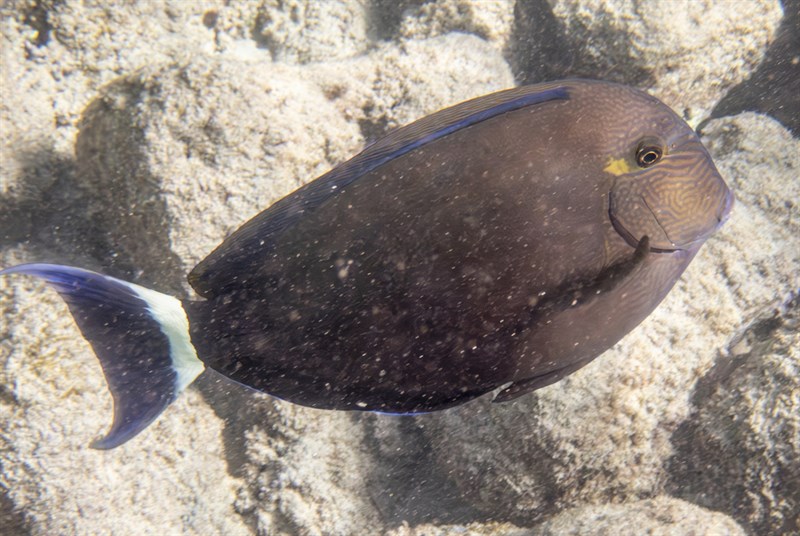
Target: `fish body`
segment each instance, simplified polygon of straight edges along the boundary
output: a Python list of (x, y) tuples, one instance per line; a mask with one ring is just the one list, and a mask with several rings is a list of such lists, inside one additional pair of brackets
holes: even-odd
[[(289, 401), (315, 408), (414, 413), (450, 408), (503, 386), (495, 400), (507, 400), (552, 383), (591, 361), (640, 323), (662, 300), (702, 245), (728, 215), (734, 199), (693, 130), (655, 97), (629, 87), (597, 81), (571, 80), (511, 89), (462, 103), (393, 131), (350, 160), (273, 205), (240, 228), (194, 269), (188, 279), (202, 299), (170, 302), (149, 290), (88, 272), (51, 265), (26, 265), (5, 270), (42, 276), (60, 290), (99, 357), (114, 394), (112, 367), (135, 361), (137, 341), (119, 342), (116, 353), (100, 347), (108, 335), (87, 332), (86, 324), (107, 323), (108, 304), (120, 291), (140, 301), (137, 306), (119, 304), (120, 314), (130, 311), (161, 337), (162, 356), (145, 367), (124, 366), (127, 375), (170, 376), (169, 388), (154, 386), (116, 388), (114, 427), (95, 447), (111, 448), (137, 434), (206, 366), (238, 382)], [(84, 290), (114, 284), (116, 291)], [(183, 316), (176, 328), (169, 322)]]

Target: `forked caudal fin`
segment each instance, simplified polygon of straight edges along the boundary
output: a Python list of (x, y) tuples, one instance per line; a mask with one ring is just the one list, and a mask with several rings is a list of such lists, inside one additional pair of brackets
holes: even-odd
[(78, 268), (51, 264), (25, 264), (1, 270), (0, 274), (26, 274), (43, 279), (58, 292), (66, 302), (80, 330), (92, 346), (100, 362), (114, 401), (114, 418), (112, 426), (106, 436), (93, 442), (91, 446), (98, 449), (111, 449), (124, 443), (146, 428), (204, 369), (190, 340), (188, 319), (180, 301), (173, 297), (107, 276)]

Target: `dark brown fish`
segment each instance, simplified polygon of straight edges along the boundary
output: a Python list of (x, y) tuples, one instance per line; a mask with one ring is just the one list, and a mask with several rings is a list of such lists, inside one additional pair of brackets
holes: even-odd
[(24, 273), (43, 277), (61, 293), (101, 361), (116, 404), (112, 431), (93, 446), (108, 449), (127, 441), (152, 421), (207, 366), (238, 382), (289, 401), (318, 408), (413, 413), (449, 408), (504, 386), (495, 401), (506, 401), (556, 381), (591, 361), (640, 323), (661, 301), (705, 241), (726, 218), (734, 199), (695, 133), (673, 111), (653, 97), (629, 87), (597, 81), (571, 80), (512, 89), (465, 102), (393, 131), (360, 154), (273, 205), (239, 229), (193, 270), (188, 279), (204, 300), (182, 302), (138, 286), (76, 268), (37, 264), (9, 268), (0, 273)]

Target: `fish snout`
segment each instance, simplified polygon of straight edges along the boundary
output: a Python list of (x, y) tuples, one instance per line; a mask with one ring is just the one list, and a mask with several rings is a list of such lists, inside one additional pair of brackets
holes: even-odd
[(651, 250), (670, 251), (692, 248), (701, 243), (717, 230), (728, 218), (734, 203), (733, 195), (707, 154), (699, 163), (695, 154), (673, 155), (664, 159), (653, 171), (627, 177), (616, 185), (612, 191), (610, 208), (612, 220), (629, 242), (635, 241), (645, 235), (651, 238)]
[(726, 192), (724, 202), (722, 206), (721, 210), (717, 217), (718, 224), (717, 227), (718, 228), (725, 224), (730, 217), (732, 211), (735, 204), (735, 197), (732, 191), (725, 185)]

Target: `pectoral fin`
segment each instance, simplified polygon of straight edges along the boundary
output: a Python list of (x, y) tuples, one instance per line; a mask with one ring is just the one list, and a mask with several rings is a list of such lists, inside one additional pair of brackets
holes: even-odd
[[(650, 251), (648, 237), (644, 236), (639, 242), (631, 257), (615, 265), (609, 267), (601, 273), (592, 281), (572, 283), (556, 294), (554, 299), (536, 305), (530, 313), (526, 325), (531, 325), (537, 318), (587, 306), (602, 293), (610, 292), (629, 277), (631, 273), (643, 263)], [(569, 364), (559, 369), (548, 371), (536, 376), (516, 381), (498, 393), (493, 402), (504, 402), (512, 400), (530, 392), (553, 384), (587, 364), (596, 356)], [(517, 325), (516, 329), (520, 330), (522, 326)]]

